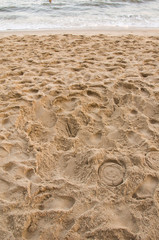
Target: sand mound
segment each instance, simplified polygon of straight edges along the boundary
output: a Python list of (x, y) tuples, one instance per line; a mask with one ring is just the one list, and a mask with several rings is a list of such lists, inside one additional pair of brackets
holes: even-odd
[(117, 36), (94, 35), (94, 36), (75, 35), (29, 36), (20, 37), (13, 36), (0, 39), (0, 66), (1, 70), (0, 81), (1, 85), (0, 100), (0, 210), (0, 240), (19, 240), (23, 239), (36, 240), (63, 240), (105, 239), (114, 240), (157, 240), (159, 235), (158, 215), (159, 205), (159, 67), (159, 38), (133, 35)]

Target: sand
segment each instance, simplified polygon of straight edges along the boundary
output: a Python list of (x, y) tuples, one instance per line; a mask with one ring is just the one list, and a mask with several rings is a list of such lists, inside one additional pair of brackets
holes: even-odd
[(43, 35), (1, 36), (0, 43), (0, 174), (0, 240), (7, 240), (82, 240), (86, 239), (93, 240), (157, 240), (159, 235), (159, 111), (159, 36), (155, 35), (148, 36), (143, 34), (106, 34), (86, 35), (70, 34)]

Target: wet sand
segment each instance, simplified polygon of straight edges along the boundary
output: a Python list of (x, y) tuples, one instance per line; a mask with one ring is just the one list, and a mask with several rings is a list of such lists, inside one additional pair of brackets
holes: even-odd
[(66, 32), (62, 34), (41, 33), (21, 32), (10, 36), (11, 32), (1, 33), (0, 38), (0, 130), (0, 240), (19, 240), (24, 239), (39, 240), (82, 240), (86, 239), (133, 240), (157, 240), (159, 235), (158, 215), (159, 207), (159, 47), (159, 39), (158, 32), (113, 32), (91, 32), (76, 34)]
[(62, 29), (60, 30), (56, 29), (52, 30), (48, 29), (42, 30), (17, 30), (13, 31), (13, 30), (0, 31), (0, 38), (1, 38), (14, 35), (18, 36), (33, 35), (39, 36), (48, 35), (62, 35), (66, 34), (79, 35), (85, 35), (89, 36), (102, 34), (112, 36), (118, 36), (127, 35), (131, 34), (141, 36), (159, 36), (159, 29), (157, 28), (138, 28), (128, 27), (130, 28), (124, 27), (113, 27), (101, 28), (97, 27), (99, 28), (92, 28), (86, 29), (88, 28), (82, 29)]

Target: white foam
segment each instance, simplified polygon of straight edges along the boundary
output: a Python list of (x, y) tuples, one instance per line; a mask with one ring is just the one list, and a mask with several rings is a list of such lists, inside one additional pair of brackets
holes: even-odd
[(159, 28), (159, 1), (146, 1), (142, 0), (141, 2), (127, 1), (117, 0), (119, 1), (108, 0), (110, 1), (102, 0), (60, 0), (54, 0), (51, 5), (48, 0), (36, 0), (36, 3), (32, 0), (15, 1), (11, 0), (6, 0), (1, 3), (0, 10), (0, 30), (29, 29), (67, 29), (95, 27), (108, 27), (112, 26), (127, 27), (154, 27)]

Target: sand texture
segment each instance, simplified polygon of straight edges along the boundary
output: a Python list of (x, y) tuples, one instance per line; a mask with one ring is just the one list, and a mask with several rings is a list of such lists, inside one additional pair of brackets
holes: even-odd
[(66, 35), (30, 36), (10, 36), (0, 39), (0, 240), (86, 240), (159, 240), (159, 108), (159, 36), (138, 36), (134, 35), (108, 36), (102, 34), (89, 36), (65, 34)]

